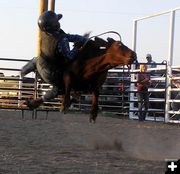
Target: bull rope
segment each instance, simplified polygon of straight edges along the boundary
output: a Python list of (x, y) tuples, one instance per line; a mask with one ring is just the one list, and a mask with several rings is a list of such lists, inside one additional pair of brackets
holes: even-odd
[(93, 38), (101, 36), (109, 33), (113, 33), (118, 35), (120, 39), (120, 43), (122, 39), (121, 40), (121, 36), (118, 32), (114, 31), (106, 31), (108, 32), (104, 32), (100, 34), (89, 37), (86, 41), (81, 48), (82, 50), (84, 48), (88, 41), (92, 39)]
[(92, 39), (92, 38), (104, 35), (109, 33), (113, 33), (118, 35), (120, 39), (121, 42), (121, 39), (122, 41), (121, 36), (118, 32), (114, 31), (108, 31), (97, 35), (91, 36), (88, 40)]

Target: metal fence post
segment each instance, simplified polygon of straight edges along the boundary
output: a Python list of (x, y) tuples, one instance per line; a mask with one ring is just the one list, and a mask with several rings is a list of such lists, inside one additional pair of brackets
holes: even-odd
[(170, 14), (170, 23), (169, 40), (169, 48), (167, 64), (167, 76), (166, 89), (167, 87), (166, 94), (166, 99), (165, 116), (165, 122), (169, 122), (169, 116), (170, 104), (169, 100), (171, 97), (171, 80), (172, 74), (172, 70), (171, 66), (172, 68), (173, 52), (174, 36), (175, 17), (175, 10), (172, 10)]
[[(133, 72), (134, 68), (135, 70), (135, 65), (132, 65), (131, 67), (132, 75), (131, 73), (131, 78), (130, 83), (131, 81), (130, 86), (130, 110), (134, 110), (134, 101), (133, 103), (134, 99), (134, 92), (131, 91), (134, 91), (135, 87), (134, 81), (135, 79), (135, 74)], [(132, 44), (132, 48), (136, 53), (136, 49), (137, 35), (137, 22), (135, 19), (133, 22), (133, 39)], [(133, 112), (129, 112), (129, 116), (131, 120), (133, 117)]]

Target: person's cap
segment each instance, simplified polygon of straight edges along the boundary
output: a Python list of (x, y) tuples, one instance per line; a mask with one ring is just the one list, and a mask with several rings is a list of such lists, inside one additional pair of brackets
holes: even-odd
[(147, 54), (146, 57), (147, 58), (152, 58), (151, 54)]

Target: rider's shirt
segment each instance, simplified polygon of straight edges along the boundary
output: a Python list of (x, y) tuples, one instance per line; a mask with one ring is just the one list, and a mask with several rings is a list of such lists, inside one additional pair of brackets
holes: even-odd
[(69, 44), (69, 42), (78, 43), (82, 43), (82, 45), (85, 41), (86, 43), (87, 38), (79, 35), (65, 34), (63, 38), (58, 42), (58, 51), (63, 54), (64, 57), (66, 57), (71, 60), (74, 58), (78, 51), (78, 50), (75, 46), (71, 51)]

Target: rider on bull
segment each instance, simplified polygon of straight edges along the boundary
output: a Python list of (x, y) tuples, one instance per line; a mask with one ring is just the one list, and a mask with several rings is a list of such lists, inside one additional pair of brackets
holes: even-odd
[[(82, 45), (85, 41), (86, 43), (87, 38), (83, 36), (77, 35), (68, 34), (63, 31), (60, 26), (59, 20), (62, 18), (62, 14), (57, 14), (51, 11), (46, 11), (39, 17), (38, 21), (38, 25), (40, 29), (42, 32), (42, 42), (40, 56), (43, 57), (52, 57), (56, 56), (61, 57), (62, 54), (68, 60), (72, 60), (78, 52), (79, 48), (75, 46), (71, 51), (70, 49), (69, 42), (74, 42), (77, 46)], [(21, 72), (23, 76), (31, 72), (34, 67), (33, 65), (31, 64), (36, 62), (36, 56), (29, 64), (29, 65), (25, 70)]]
[(51, 11), (46, 11), (39, 17), (38, 21), (38, 25), (40, 29), (45, 35), (43, 39), (46, 39), (47, 35), (50, 35), (57, 40), (56, 41), (55, 43), (47, 43), (49, 47), (51, 45), (49, 44), (54, 44), (55, 50), (53, 51), (57, 51), (65, 57), (70, 60), (71, 60), (74, 58), (78, 51), (78, 49), (79, 48), (75, 47), (71, 50), (70, 49), (69, 42), (80, 43), (84, 44), (82, 43), (86, 42), (87, 38), (79, 35), (66, 34), (61, 28), (59, 21), (62, 17), (62, 14), (57, 14)]
[[(59, 90), (62, 86), (62, 84), (58, 83), (58, 78), (62, 80), (63, 72), (65, 69), (64, 65), (59, 65), (61, 61), (59, 60), (63, 57), (62, 56), (66, 58), (66, 63), (70, 62), (75, 57), (78, 52), (79, 48), (87, 41), (87, 38), (83, 36), (77, 35), (68, 34), (63, 31), (60, 26), (59, 20), (62, 18), (62, 14), (57, 14), (51, 11), (46, 11), (39, 17), (38, 21), (38, 25), (41, 31), (42, 38), (41, 43), (40, 53), (39, 57), (34, 58), (23, 67), (21, 71), (21, 75), (22, 77), (31, 72), (37, 70), (39, 74), (44, 81), (53, 85), (53, 89), (51, 90), (47, 93), (35, 103), (32, 103), (32, 105), (36, 105), (37, 103), (37, 108), (43, 101), (46, 101), (55, 97), (58, 95)], [(76, 46), (71, 50), (69, 44), (69, 42), (74, 42)], [(54, 73), (54, 69), (58, 70), (60, 72), (53, 74)], [(59, 66), (63, 67), (61, 71), (59, 67)]]

